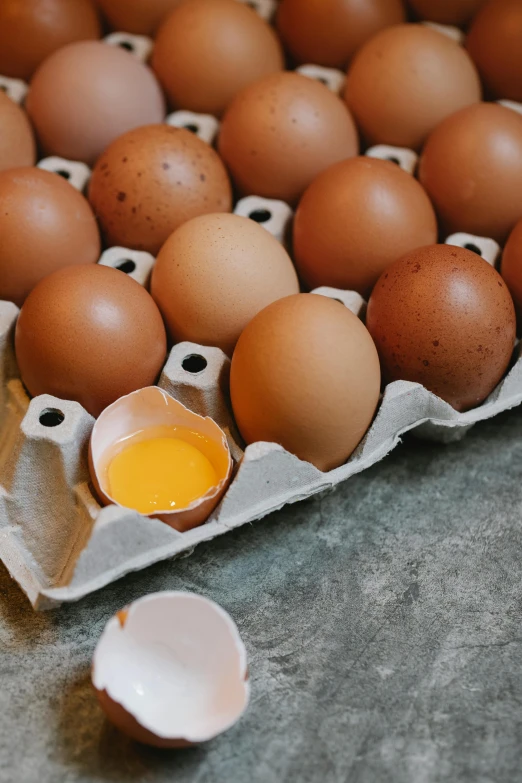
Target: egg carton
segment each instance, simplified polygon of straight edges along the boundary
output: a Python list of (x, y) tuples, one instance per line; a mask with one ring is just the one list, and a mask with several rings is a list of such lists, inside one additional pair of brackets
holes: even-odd
[[(387, 385), (372, 427), (347, 463), (325, 474), (274, 443), (253, 443), (245, 449), (235, 426), (229, 403), (228, 385), (230, 361), (220, 349), (184, 342), (173, 347), (160, 377), (159, 386), (198, 414), (210, 416), (226, 431), (236, 465), (235, 475), (222, 501), (205, 524), (182, 534), (159, 521), (113, 505), (101, 508), (92, 491), (88, 468), (88, 443), (94, 420), (78, 403), (44, 395), (29, 399), (20, 379), (14, 355), (13, 335), (19, 308), (9, 302), (0, 302), (0, 558), (38, 611), (80, 599), (127, 574), (164, 559), (190, 554), (196, 545), (262, 517), (284, 506), (330, 489), (385, 457), (409, 429), (426, 438), (447, 442), (459, 439), (476, 423), (522, 403), (522, 358), (517, 348), (512, 369), (482, 406), (462, 414), (418, 384), (400, 381)], [(128, 272), (144, 284), (154, 259), (145, 254), (122, 248), (110, 248), (99, 261)], [(321, 287), (316, 293), (338, 299), (360, 317), (365, 313), (365, 301), (356, 293)]]

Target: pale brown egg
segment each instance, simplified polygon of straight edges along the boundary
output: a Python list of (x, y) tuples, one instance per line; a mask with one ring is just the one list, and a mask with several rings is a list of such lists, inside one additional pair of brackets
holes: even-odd
[(193, 0), (176, 7), (159, 28), (152, 56), (152, 65), (173, 107), (218, 115), (224, 111), (236, 93), (249, 84), (269, 74), (282, 70), (284, 66), (282, 50), (278, 39), (272, 28), (247, 5), (233, 0)]
[(420, 19), (448, 25), (464, 26), (468, 24), (479, 9), (484, 4), (485, 0), (408, 0), (408, 4)]
[(41, 65), (33, 78), (27, 100), (27, 110), (34, 125), (40, 143), (46, 155), (56, 155), (92, 165), (108, 145), (121, 134), (140, 126), (163, 121), (165, 114), (165, 102), (159, 85), (152, 71), (134, 56), (122, 48), (95, 41), (70, 44), (56, 52)]
[(377, 283), (369, 300), (366, 323), (378, 349), (384, 380), (388, 382), (402, 379), (419, 383), (461, 412), (477, 406), (492, 392), (508, 368), (514, 347), (516, 327), (514, 305), (506, 285), (490, 264), (471, 251), (451, 245), (432, 245), (407, 254), (388, 267)]
[(502, 244), (517, 221), (522, 215), (522, 115), (498, 104), (478, 103), (454, 114), (439, 125), (430, 136), (424, 148), (419, 165), (419, 177), (434, 205), (445, 234), (462, 231), (495, 239)]
[(160, 24), (168, 13), (183, 0), (96, 0), (112, 28), (117, 31), (124, 31), (129, 33), (153, 36)]
[(20, 307), (29, 293), (42, 278), (54, 271), (70, 265), (94, 264), (98, 259), (100, 252), (100, 239), (96, 220), (86, 199), (74, 188), (61, 177), (38, 168), (26, 167), (11, 169), (0, 173), (0, 298), (13, 302)]
[(413, 249), (437, 241), (437, 225), (435, 213), (428, 197), (420, 184), (409, 174), (392, 162), (366, 157), (356, 157), (334, 165), (317, 177), (305, 192), (298, 206), (293, 225), (293, 249), (295, 263), (301, 278), (309, 288), (328, 286), (357, 291), (367, 299), (375, 282), (383, 270), (400, 256)]
[(72, 42), (99, 38), (101, 34), (100, 25), (95, 5), (91, 0), (1, 0), (0, 5), (0, 74), (28, 81), (42, 61), (58, 49)]
[(387, 144), (418, 149), (428, 135), (442, 120), (460, 109), (481, 99), (481, 87), (477, 71), (470, 57), (462, 47), (447, 36), (421, 25), (409, 24), (393, 26), (378, 33), (361, 48), (348, 71), (344, 98), (368, 144)]
[(122, 272), (98, 264), (63, 268), (41, 281), (27, 298), (17, 322), (15, 337), (16, 356), (22, 379), (31, 395), (50, 394), (62, 399), (75, 400), (94, 416), (123, 395), (154, 383), (166, 358), (166, 335), (161, 316), (152, 298), (144, 288)]
[(252, 320), (241, 335), (233, 355), (230, 380), (231, 402), (238, 427), (247, 445), (256, 441), (276, 442), (295, 455), (324, 471), (332, 469), (345, 462), (361, 440), (370, 425), (378, 403), (380, 388), (380, 368), (375, 346), (363, 323), (340, 302), (316, 294), (299, 294), (279, 300), (268, 306)]
[(0, 171), (22, 166), (33, 166), (36, 159), (36, 147), (32, 128), (24, 110), (0, 90)]
[(505, 281), (509, 289), (515, 303), (519, 320), (519, 330), (522, 325), (520, 321), (522, 317), (522, 218), (515, 226), (510, 235), (503, 252), (501, 264), (501, 274)]
[(489, 96), (500, 99), (507, 99), (522, 102), (522, 2), (518, 0), (489, 0), (475, 17), (466, 41), (466, 47), (477, 67)]
[(217, 346), (230, 356), (243, 329), (258, 312), (274, 301), (299, 291), (297, 275), (286, 250), (271, 234), (253, 220), (227, 213), (199, 216), (185, 223), (171, 235), (160, 251), (152, 275), (151, 292), (163, 315), (171, 338), (176, 342), (186, 340), (205, 345)]
[(406, 21), (405, 12), (402, 0), (337, 0), (282, 0), (278, 8), (276, 22), (278, 31), (286, 48), (298, 63), (312, 63), (335, 68), (345, 68), (352, 57), (362, 44), (377, 32), (386, 27)]
[(333, 163), (358, 155), (357, 131), (351, 115), (342, 101), (320, 82), (297, 73), (285, 72), (267, 77), (248, 87), (237, 95), (224, 116), (218, 143), (220, 153), (231, 173), (236, 186), (243, 195), (249, 194), (295, 202), (314, 178)]
[(155, 255), (172, 232), (184, 222), (200, 214), (230, 211), (232, 203), (231, 187), (225, 167), (217, 154), (211, 147), (189, 131), (163, 124), (148, 126), (129, 132), (114, 141), (97, 162), (90, 181), (89, 200), (99, 220), (107, 244), (145, 250)]

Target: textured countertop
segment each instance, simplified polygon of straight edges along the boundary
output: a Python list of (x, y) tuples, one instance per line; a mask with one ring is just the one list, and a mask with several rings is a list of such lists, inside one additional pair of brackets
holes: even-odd
[[(519, 409), (477, 426), (460, 444), (441, 446), (409, 439), (385, 460), (324, 497), (293, 506), (199, 547), (190, 558), (160, 564), (127, 578), (78, 603), (47, 614), (36, 614), (0, 565), (0, 783), (92, 783), (100, 781), (167, 783), (436, 783), (514, 783), (522, 780), (522, 478), (522, 413)], [(203, 748), (174, 752), (150, 750), (128, 741), (105, 722), (90, 687), (89, 668), (93, 648), (108, 617), (125, 603), (150, 591), (179, 588), (197, 591), (220, 602), (235, 618), (248, 650), (252, 689), (251, 707), (239, 725)]]

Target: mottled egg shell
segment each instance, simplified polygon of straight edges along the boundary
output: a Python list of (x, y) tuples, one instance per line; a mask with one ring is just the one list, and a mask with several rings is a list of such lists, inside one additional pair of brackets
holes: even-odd
[(30, 123), (24, 110), (0, 90), (0, 171), (15, 167), (35, 165), (36, 153), (34, 136)]
[(152, 71), (135, 57), (124, 49), (97, 41), (88, 41), (69, 45), (57, 51), (42, 64), (33, 78), (27, 100), (27, 110), (34, 124), (39, 141), (45, 153), (93, 164), (106, 147), (118, 136), (136, 127), (163, 121), (165, 114), (165, 102), (159, 85)]
[(380, 371), (377, 353), (370, 335), (360, 320), (340, 302), (316, 294), (299, 294), (279, 300), (268, 306), (251, 321), (240, 337), (232, 359), (230, 386), (233, 411), (242, 436), (248, 444), (258, 441), (276, 442), (300, 458), (310, 462), (323, 471), (332, 469), (345, 462), (361, 440), (370, 425), (378, 403), (380, 388)]
[(152, 275), (151, 292), (162, 313), (171, 337), (176, 342), (186, 340), (201, 344), (218, 346), (230, 356), (243, 329), (256, 314), (271, 302), (299, 291), (297, 276), (289, 256), (283, 247), (272, 235), (253, 220), (226, 213), (199, 216), (185, 223), (171, 235), (160, 251)]
[(356, 155), (358, 151), (357, 132), (352, 117), (341, 100), (320, 82), (297, 73), (285, 72), (267, 77), (248, 87), (236, 96), (224, 117), (219, 138), (219, 151), (230, 171), (235, 184), (242, 193), (295, 202), (314, 178), (331, 164)]
[(357, 157), (335, 164), (317, 177), (305, 192), (298, 206), (293, 225), (293, 243), (294, 259), (300, 276), (308, 287), (330, 286), (357, 291), (367, 298), (380, 273), (401, 255), (415, 248), (437, 242), (437, 223), (432, 205), (421, 185), (409, 174), (392, 162), (366, 157)]
[(470, 57), (462, 47), (447, 36), (421, 25), (399, 25), (383, 30), (367, 42), (355, 57), (348, 72), (345, 91), (345, 99), (355, 118), (363, 135), (369, 144), (387, 144), (418, 149), (435, 126), (454, 112), (481, 99), (481, 87), (477, 71)]
[(110, 25), (114, 30), (150, 36), (154, 34), (164, 18), (178, 4), (183, 0), (97, 0), (98, 3)]
[(92, 416), (98, 416), (103, 409), (120, 397), (155, 382), (166, 357), (166, 334), (160, 313), (152, 298), (144, 288), (122, 272), (100, 265), (68, 267), (54, 273), (43, 280), (34, 288), (23, 306), (16, 326), (15, 341), (16, 356), (22, 379), (29, 392), (34, 396), (45, 393), (64, 399), (77, 400)]
[(494, 98), (509, 99), (522, 102), (522, 2), (518, 0), (490, 0), (479, 12), (474, 20), (466, 41), (466, 46), (479, 71), (488, 94)]
[(492, 392), (508, 368), (514, 346), (516, 328), (514, 306), (506, 285), (492, 266), (471, 251), (450, 245), (432, 245), (412, 252), (399, 259), (382, 274), (369, 300), (366, 323), (378, 349), (384, 380), (388, 382), (401, 379), (420, 383), (461, 412), (477, 406)]
[(493, 238), (502, 244), (516, 222), (522, 215), (522, 116), (512, 110), (496, 104), (478, 103), (459, 112), (448, 118), (433, 131), (424, 148), (419, 165), (419, 178), (432, 200), (445, 234), (461, 231)]
[(96, 163), (90, 183), (89, 199), (101, 225), (107, 244), (145, 250), (155, 255), (173, 230), (191, 218), (204, 213), (230, 211), (232, 203), (231, 188), (225, 167), (214, 150), (189, 131), (163, 124), (144, 127), (127, 133), (114, 141)]
[(484, 4), (485, 0), (408, 0), (409, 5), (419, 18), (442, 24), (461, 26), (468, 24), (480, 7)]
[(312, 63), (335, 68), (345, 68), (353, 55), (362, 44), (382, 28), (405, 22), (405, 12), (402, 0), (366, 0), (362, 3), (358, 0), (295, 0), (282, 0), (279, 5), (277, 15), (277, 28), (285, 46), (296, 61), (300, 63)]
[(236, 93), (249, 84), (269, 74), (282, 70), (284, 66), (281, 46), (273, 29), (247, 5), (233, 0), (193, 0), (189, 3), (182, 3), (168, 16), (158, 31), (152, 56), (152, 65), (172, 105), (177, 108), (219, 115), (225, 110)]
[(3, 0), (0, 4), (0, 74), (28, 81), (42, 61), (58, 49), (72, 42), (99, 38), (101, 34), (100, 24), (94, 3), (89, 0)]
[(519, 319), (522, 317), (522, 219), (516, 225), (510, 235), (503, 252), (501, 264), (501, 274), (505, 281), (509, 289), (515, 303)]
[(54, 271), (70, 265), (94, 264), (98, 259), (100, 252), (100, 239), (96, 220), (86, 199), (60, 176), (37, 168), (26, 167), (6, 170), (0, 174), (0, 299), (9, 300), (20, 306), (34, 286), (44, 277)]

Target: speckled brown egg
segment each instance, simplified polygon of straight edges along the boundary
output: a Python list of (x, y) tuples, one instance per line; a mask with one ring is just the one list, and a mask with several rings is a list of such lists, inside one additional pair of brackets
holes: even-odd
[(36, 157), (36, 150), (34, 137), (31, 125), (24, 110), (0, 90), (0, 171), (16, 167), (34, 165)]
[(471, 251), (450, 245), (433, 245), (410, 252), (392, 264), (380, 277), (369, 300), (366, 324), (376, 344), (385, 381), (406, 380), (419, 383), (461, 412), (481, 404), (500, 381), (508, 368), (514, 347), (516, 327), (514, 306), (506, 284), (492, 266)]
[(120, 135), (134, 128), (148, 124), (162, 122), (165, 116), (165, 103), (161, 89), (152, 71), (133, 55), (121, 48), (97, 41), (85, 41), (67, 46), (56, 52), (43, 63), (34, 75), (26, 103), (28, 113), (34, 125), (40, 145), (47, 155), (57, 155), (92, 165), (108, 145)]
[(249, 218), (224, 213), (199, 216), (185, 223), (171, 235), (160, 251), (152, 275), (151, 292), (162, 313), (171, 337), (175, 342), (187, 340), (201, 344), (217, 346), (230, 356), (243, 329), (256, 314), (271, 302), (299, 291), (297, 275), (286, 250), (269, 232)]
[(405, 12), (402, 0), (324, 0), (282, 0), (279, 5), (276, 20), (277, 28), (285, 46), (296, 61), (300, 63), (312, 63), (335, 68), (345, 68), (353, 55), (362, 44), (378, 31), (389, 26), (405, 22)]
[(519, 320), (519, 330), (522, 325), (522, 222), (522, 218), (515, 226), (510, 235), (503, 252), (501, 264), (501, 274), (505, 281), (509, 289), (515, 303)]
[(411, 176), (394, 163), (369, 157), (356, 157), (336, 164), (318, 176), (306, 190), (298, 206), (293, 225), (293, 246), (294, 258), (299, 274), (307, 287), (313, 288), (324, 285), (357, 291), (367, 298), (375, 282), (383, 270), (400, 256), (418, 247), (437, 242), (437, 224), (434, 210), (422, 186)]
[(408, 4), (416, 14), (418, 18), (442, 24), (461, 26), (467, 25), (471, 20), (480, 7), (484, 4), (485, 0), (408, 0)]
[(100, 251), (100, 239), (96, 220), (86, 199), (59, 175), (36, 168), (26, 167), (11, 169), (0, 173), (0, 299), (9, 300), (20, 306), (34, 286), (44, 277), (54, 271), (70, 265), (94, 264), (98, 259)]
[(113, 142), (97, 162), (90, 182), (89, 199), (98, 218), (107, 244), (123, 246), (147, 251), (156, 254), (169, 235), (184, 222), (200, 214), (230, 211), (232, 202), (231, 187), (224, 165), (212, 148), (189, 131), (162, 124), (145, 127), (129, 132)]
[(466, 46), (480, 73), (488, 96), (499, 99), (507, 99), (522, 102), (522, 2), (518, 0), (489, 0), (475, 17), (466, 41)]
[(27, 298), (17, 322), (15, 337), (16, 356), (22, 379), (30, 394), (34, 396), (45, 393), (64, 399), (77, 400), (94, 417), (121, 396), (155, 383), (166, 357), (166, 334), (160, 313), (152, 298), (144, 288), (122, 272), (100, 265), (68, 267), (54, 273), (40, 282)]
[(114, 30), (143, 35), (152, 36), (168, 13), (183, 0), (96, 0), (110, 25)]
[(211, 114), (221, 115), (237, 92), (249, 84), (269, 74), (282, 70), (284, 66), (282, 49), (275, 32), (254, 10), (236, 0), (192, 0), (176, 7), (163, 23), (158, 31), (152, 56), (152, 65), (173, 107)]
[(89, 0), (1, 0), (0, 5), (0, 73), (5, 76), (29, 80), (40, 63), (54, 52), (67, 44), (77, 41), (100, 38), (101, 30), (95, 4)]
[(360, 49), (348, 71), (345, 92), (345, 99), (364, 137), (369, 144), (387, 144), (418, 149), (435, 126), (454, 112), (481, 99), (481, 88), (478, 74), (472, 60), (464, 49), (449, 37), (422, 25), (408, 24), (387, 28), (373, 37)]
[(276, 442), (303, 460), (309, 461), (323, 471), (332, 469), (345, 462), (361, 440), (370, 425), (378, 403), (380, 388), (380, 371), (377, 353), (370, 335), (360, 320), (340, 302), (316, 294), (298, 294), (277, 301), (260, 312), (243, 331), (233, 355), (230, 379), (231, 400), (236, 422), (244, 439), (248, 444), (258, 441)]
[(320, 82), (297, 73), (285, 72), (267, 77), (246, 88), (237, 95), (223, 118), (219, 140), (219, 151), (230, 171), (236, 185), (242, 194), (255, 194), (261, 196), (295, 202), (314, 178), (331, 164), (358, 154), (358, 142), (355, 124), (343, 101)]
[(460, 231), (493, 238), (503, 244), (513, 226), (522, 215), (522, 116), (510, 109), (491, 103), (479, 103), (462, 110), (442, 122), (431, 134), (423, 150), (419, 165), (419, 178), (435, 206), (444, 234)]

